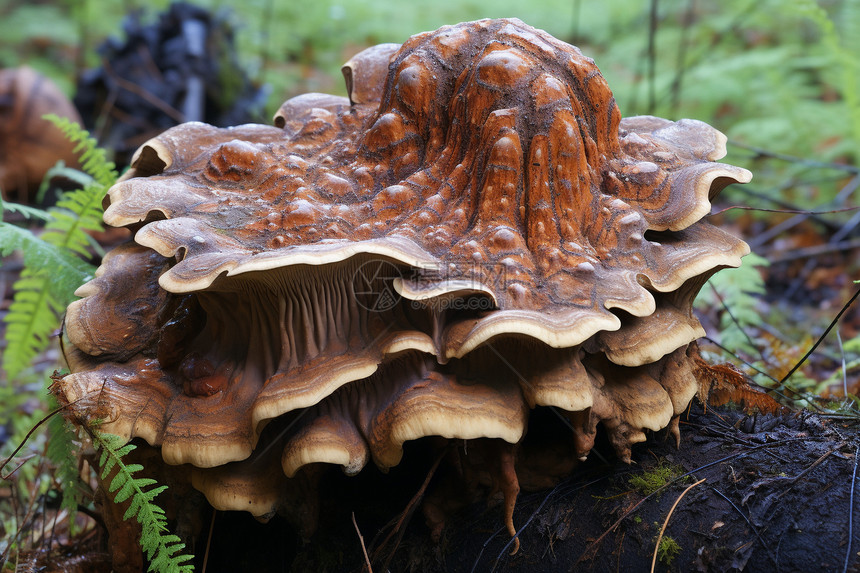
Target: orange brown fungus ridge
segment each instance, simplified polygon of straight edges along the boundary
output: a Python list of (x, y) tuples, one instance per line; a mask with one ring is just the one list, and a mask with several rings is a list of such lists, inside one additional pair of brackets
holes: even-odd
[(250, 125), (221, 129), (194, 122), (173, 128), (140, 147), (130, 172), (110, 190), (105, 222), (137, 231), (133, 241), (112, 251), (66, 313), (64, 351), (72, 372), (56, 388), (79, 418), (102, 417), (102, 430), (157, 446), (167, 464), (190, 464), (193, 483), (216, 508), (246, 510), (264, 519), (277, 511), (301, 515), (291, 488), (324, 464), (340, 465), (351, 476), (371, 462), (384, 470), (401, 462), (404, 443), (432, 435), (457, 440), (489, 439), (499, 453), (492, 481), (504, 493), (507, 528), (522, 475), (538, 476), (519, 447), (535, 407), (552, 407), (570, 423), (568, 441), (577, 458), (588, 456), (600, 423), (620, 458), (629, 462), (631, 445), (665, 426), (678, 438), (678, 417), (697, 391), (689, 345), (704, 333), (690, 307), (703, 283), (720, 268), (737, 266), (749, 249), (744, 242), (704, 221), (712, 198), (729, 183), (750, 181), (748, 170), (714, 162), (725, 154), (725, 136), (700, 121), (640, 117), (622, 118), (609, 88), (592, 60), (573, 47), (516, 20), (487, 20), (451, 26), (364, 51), (343, 66), (351, 98), (308, 93), (285, 102), (271, 126)]

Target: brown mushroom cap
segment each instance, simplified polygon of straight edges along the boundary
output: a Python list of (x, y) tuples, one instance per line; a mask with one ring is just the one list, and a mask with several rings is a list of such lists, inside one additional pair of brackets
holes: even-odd
[[(105, 219), (110, 225), (138, 227), (133, 246), (120, 247), (66, 315), (66, 351), (73, 371), (59, 387), (79, 413), (96, 404), (109, 410), (105, 430), (160, 446), (165, 462), (196, 465), (194, 482), (218, 508), (249, 509), (260, 516), (285, 507), (280, 480), (303, 479), (308, 468), (331, 463), (354, 475), (370, 460), (383, 469), (399, 463), (404, 442), (430, 436), (469, 440), (480, 436), (517, 444), (526, 430), (530, 407), (553, 406), (570, 419), (577, 456), (587, 455), (601, 422), (620, 456), (629, 460), (630, 445), (645, 439), (644, 430), (677, 429), (677, 418), (697, 390), (687, 359), (687, 346), (703, 332), (690, 307), (702, 283), (720, 268), (739, 265), (747, 244), (702, 220), (714, 195), (728, 183), (749, 181), (747, 170), (713, 162), (725, 153), (725, 136), (701, 122), (643, 117), (623, 119), (596, 65), (578, 50), (516, 20), (482, 20), (415, 36), (396, 51), (390, 46), (359, 55), (348, 64), (352, 101), (313, 93), (286, 102), (275, 117), (276, 127), (246, 126), (224, 129), (189, 123), (170, 130), (140, 148), (129, 176), (110, 190)], [(284, 477), (256, 486), (256, 475), (278, 464)], [(506, 496), (519, 489), (507, 476)]]

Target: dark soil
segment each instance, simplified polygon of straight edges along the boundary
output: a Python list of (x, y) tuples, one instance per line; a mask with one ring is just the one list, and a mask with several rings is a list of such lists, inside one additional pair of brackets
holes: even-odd
[[(659, 533), (672, 506), (684, 490), (701, 479), (677, 504), (662, 538), (673, 540), (678, 553), (657, 560), (656, 571), (845, 571), (860, 571), (860, 523), (854, 528), (849, 551), (849, 519), (858, 520), (851, 508), (859, 424), (802, 413), (779, 416), (750, 415), (725, 409), (703, 411), (698, 403), (683, 423), (681, 449), (659, 434), (634, 448), (634, 464), (628, 466), (610, 457), (608, 444), (599, 447), (572, 477), (548, 491), (520, 494), (513, 522), (520, 531), (521, 549), (511, 557), (509, 537), (502, 527), (502, 508), (477, 502), (456, 512), (447, 523), (440, 542), (433, 542), (420, 510), (416, 510), (399, 530), (394, 527), (427, 475), (433, 460), (427, 457), (410, 467), (396, 468), (388, 475), (365, 471), (357, 478), (334, 477), (323, 491), (336, 493), (324, 500), (319, 532), (304, 544), (283, 520), (276, 518), (264, 525), (245, 514), (217, 512), (214, 518), (205, 571), (355, 571), (368, 570), (357, 531), (361, 532), (375, 571), (599, 571), (649, 571)], [(675, 479), (648, 497), (630, 482), (636, 476), (651, 478), (662, 471)], [(197, 571), (201, 570), (209, 533), (208, 526), (195, 542)]]

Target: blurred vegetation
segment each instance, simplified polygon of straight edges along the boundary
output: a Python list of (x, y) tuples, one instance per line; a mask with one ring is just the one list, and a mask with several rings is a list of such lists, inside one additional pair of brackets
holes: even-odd
[[(403, 42), (412, 34), (453, 23), (487, 17), (517, 17), (579, 47), (596, 61), (613, 90), (623, 115), (652, 114), (674, 119), (696, 118), (716, 126), (730, 138), (728, 162), (750, 168), (756, 174), (753, 184), (728, 189), (721, 202), (760, 208), (828, 211), (858, 205), (851, 192), (860, 184), (857, 156), (860, 142), (860, 3), (855, 0), (678, 0), (546, 0), (535, 4), (511, 0), (416, 0), (405, 3), (375, 0), (319, 1), (298, 0), (198, 0), (194, 3), (221, 12), (236, 26), (240, 65), (256, 82), (270, 86), (266, 122), (285, 98), (313, 90), (346, 95), (339, 66), (363, 47), (383, 42)], [(758, 256), (747, 259), (750, 264), (704, 289), (698, 306), (717, 315), (712, 324), (724, 346), (772, 375), (757, 380), (807, 404), (805, 392), (849, 394), (848, 378), (860, 372), (860, 320), (845, 322), (845, 346), (833, 332), (822, 347), (814, 375), (798, 370), (793, 386), (779, 380), (803, 354), (812, 337), (820, 335), (854, 287), (858, 266), (844, 257), (836, 259), (834, 271), (820, 274), (823, 258), (792, 256), (809, 243), (826, 245), (855, 237), (852, 211), (814, 215), (735, 211), (728, 223), (742, 228)], [(137, 10), (146, 22), (169, 5), (168, 0), (4, 0), (0, 5), (0, 68), (27, 64), (53, 79), (71, 97), (79, 73), (99, 64), (98, 45), (110, 36), (122, 37), (122, 19)], [(0, 461), (8, 454), (46, 410), (43, 385), (58, 356), (55, 352), (0, 387)], [(41, 461), (22, 465), (8, 499), (16, 508), (0, 521), (0, 534), (16, 530), (29, 505), (58, 488), (52, 477), (42, 480), (46, 439), (39, 435), (21, 456), (34, 455)], [(780, 225), (802, 239), (788, 240), (772, 230)], [(814, 306), (818, 312), (798, 312), (799, 306)], [(772, 290), (765, 303), (765, 277)], [(772, 287), (779, 280), (782, 292), (774, 295)], [(0, 554), (10, 548), (0, 541)], [(848, 401), (831, 405), (846, 408)]]
[[(653, 114), (673, 119), (689, 117), (709, 122), (741, 145), (823, 162), (856, 164), (860, 127), (860, 6), (855, 0), (685, 0), (670, 2), (655, 0), (547, 0), (538, 4), (509, 0), (470, 0), (459, 2), (420, 0), (400, 4), (376, 0), (321, 1), (251, 0), (195, 0), (197, 4), (223, 14), (235, 27), (242, 68), (256, 81), (271, 87), (265, 122), (285, 98), (310, 91), (345, 94), (339, 66), (360, 49), (380, 42), (402, 42), (413, 34), (452, 23), (486, 17), (513, 16), (576, 45), (597, 62), (612, 87), (624, 115)], [(123, 17), (137, 12), (145, 22), (169, 5), (168, 0), (58, 0), (52, 1), (8, 0), (0, 6), (0, 68), (28, 64), (52, 78), (70, 95), (82, 69), (99, 65), (98, 45), (109, 36), (121, 37)], [(742, 147), (731, 147), (728, 161), (756, 169), (756, 189), (771, 189), (782, 198), (807, 208), (834, 200), (846, 171), (818, 169), (810, 185), (808, 163), (761, 161), (762, 155)]]
[[(361, 48), (381, 42), (401, 42), (413, 34), (452, 23), (486, 17), (514, 16), (578, 46), (595, 59), (612, 87), (624, 115), (651, 113), (669, 118), (694, 117), (714, 124), (734, 139), (769, 150), (825, 160), (852, 159), (860, 127), (858, 57), (860, 45), (860, 3), (850, 0), (725, 0), (717, 3), (694, 0), (667, 2), (636, 0), (551, 0), (531, 4), (510, 0), (471, 0), (460, 2), (421, 0), (400, 4), (376, 0), (325, 1), (245, 0), (197, 0), (197, 4), (225, 13), (237, 28), (240, 55), (246, 72), (272, 87), (271, 112), (288, 96), (319, 90), (345, 93), (339, 70), (342, 63)], [(80, 70), (99, 64), (96, 48), (107, 36), (120, 36), (123, 17), (137, 10), (150, 20), (170, 3), (166, 0), (74, 0), (43, 2), (8, 0), (0, 10), (0, 66), (9, 67), (26, 63), (56, 80), (70, 95)]]

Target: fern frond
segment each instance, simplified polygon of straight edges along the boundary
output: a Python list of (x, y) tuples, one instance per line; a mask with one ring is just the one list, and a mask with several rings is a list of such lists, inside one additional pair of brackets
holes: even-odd
[(108, 187), (114, 183), (118, 176), (114, 163), (107, 160), (106, 151), (98, 146), (97, 141), (82, 127), (72, 120), (52, 114), (48, 114), (43, 117), (54, 124), (64, 135), (70, 141), (77, 144), (74, 151), (78, 156), (84, 172), (92, 176), (98, 184), (104, 187)]
[(5, 210), (12, 212), (16, 212), (28, 219), (39, 219), (45, 221), (50, 220), (50, 215), (45, 210), (26, 205), (13, 203), (7, 203), (0, 198), (0, 216), (2, 216)]
[(88, 259), (90, 255), (87, 249), (91, 241), (90, 237), (85, 231), (102, 231), (102, 200), (107, 188), (97, 183), (93, 183), (79, 190), (72, 191), (65, 193), (56, 206), (50, 210), (53, 219), (48, 222), (43, 238), (48, 243), (73, 252)]
[(695, 302), (696, 308), (713, 307), (718, 308), (724, 304), (729, 311), (721, 313), (721, 336), (723, 345), (733, 350), (742, 350), (751, 354), (757, 353), (744, 332), (749, 328), (759, 325), (762, 319), (758, 309), (759, 299), (765, 292), (764, 281), (758, 268), (769, 265), (769, 261), (760, 256), (752, 253), (743, 259), (743, 264), (738, 268), (724, 269), (713, 276), (709, 281), (714, 290), (721, 296), (722, 302), (711, 292), (704, 289)]
[(785, 409), (769, 394), (755, 390), (749, 385), (745, 376), (731, 364), (722, 364), (712, 365), (695, 355), (693, 373), (700, 385), (698, 395), (701, 402), (716, 406), (720, 406), (730, 402), (741, 405), (748, 410), (756, 409), (764, 413), (778, 414)]
[(45, 349), (48, 343), (50, 333), (58, 328), (60, 312), (73, 300), (73, 291), (93, 274), (93, 267), (67, 251), (46, 243), (28, 231), (6, 223), (0, 223), (0, 254), (5, 255), (19, 247), (23, 252), (25, 268), (19, 279), (13, 286), (14, 292), (13, 301), (5, 318), (7, 347), (2, 356), (2, 367), (7, 372), (8, 378), (12, 379), (29, 366), (33, 358)]
[(125, 520), (135, 517), (141, 526), (141, 534), (140, 545), (150, 563), (148, 571), (156, 571), (162, 573), (187, 573), (193, 571), (193, 565), (188, 563), (194, 556), (181, 553), (185, 546), (177, 536), (168, 533), (167, 520), (163, 510), (153, 502), (154, 498), (165, 490), (166, 486), (151, 487), (157, 483), (151, 478), (133, 477), (144, 467), (138, 464), (125, 464), (122, 458), (136, 448), (133, 444), (125, 444), (121, 437), (91, 429), (94, 447), (100, 452), (99, 463), (101, 479), (106, 480), (112, 469), (116, 472), (108, 487), (109, 492), (114, 493), (114, 502), (119, 503), (130, 499), (131, 503), (123, 516)]
[[(813, 0), (795, 0), (794, 7), (800, 14), (808, 18), (817, 25), (822, 35), (824, 45), (837, 65), (841, 78), (840, 92), (846, 103), (850, 114), (854, 139), (860, 141), (860, 89), (857, 79), (860, 74), (860, 60), (854, 52), (843, 45), (838, 29), (826, 10)], [(842, 13), (841, 23), (845, 26), (846, 15), (850, 17), (850, 13)], [(849, 34), (855, 31), (849, 29)]]
[(52, 280), (51, 284), (52, 294), (60, 301), (66, 304), (74, 298), (73, 291), (92, 276), (94, 267), (80, 258), (41, 239), (28, 230), (5, 222), (0, 222), (0, 256), (6, 256), (17, 250), (23, 253), (25, 267), (36, 273), (47, 272), (51, 274)]
[(80, 476), (77, 453), (81, 450), (75, 442), (76, 437), (69, 424), (61, 415), (55, 415), (48, 421), (48, 429), (49, 439), (46, 451), (47, 457), (55, 464), (56, 470), (55, 477), (62, 493), (61, 508), (68, 510), (69, 522), (74, 528), (76, 508), (83, 502), (84, 493), (87, 487)]
[[(109, 186), (115, 182), (117, 175), (113, 164), (107, 161), (104, 152), (82, 127), (67, 119), (54, 116), (51, 120), (72, 141), (78, 143), (76, 150), (81, 153), (81, 161), (91, 177), (83, 176), (74, 179), (85, 183), (82, 188), (64, 193), (56, 205), (48, 211), (48, 222), (40, 239), (28, 231), (7, 223), (0, 223), (0, 255), (6, 256), (15, 250), (23, 250), (25, 269), (20, 280), (15, 286), (14, 302), (5, 320), (9, 326), (6, 335), (8, 346), (2, 361), (9, 378), (14, 378), (48, 345), (48, 334), (59, 327), (61, 311), (73, 300), (73, 293), (92, 273), (92, 267), (84, 261), (90, 258), (90, 248), (93, 241), (88, 231), (102, 231), (102, 200)], [(8, 204), (0, 204), (0, 208), (7, 208)]]
[(78, 169), (72, 168), (65, 165), (64, 161), (60, 160), (46, 172), (40, 185), (37, 195), (37, 203), (43, 202), (45, 195), (50, 187), (50, 183), (56, 178), (63, 178), (75, 183), (81, 188), (95, 181), (92, 176)]
[(5, 319), (7, 347), (4, 352), (3, 366), (11, 380), (30, 365), (32, 359), (47, 346), (50, 335), (57, 326), (57, 317), (61, 311), (62, 307), (51, 294), (49, 284), (51, 279), (44, 273), (36, 274), (25, 268), (19, 280), (14, 283), (15, 296)]

